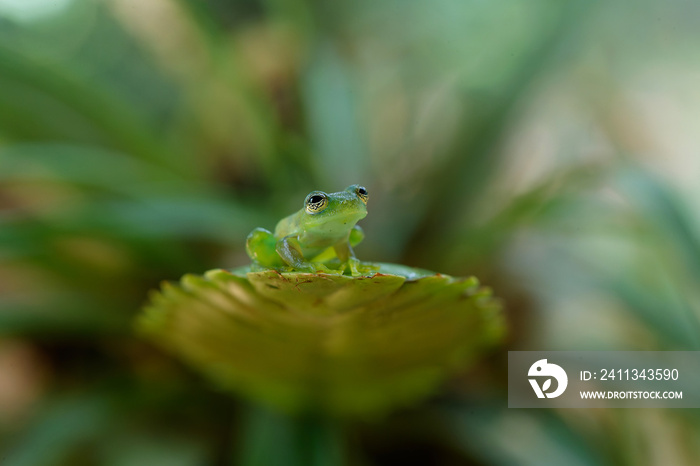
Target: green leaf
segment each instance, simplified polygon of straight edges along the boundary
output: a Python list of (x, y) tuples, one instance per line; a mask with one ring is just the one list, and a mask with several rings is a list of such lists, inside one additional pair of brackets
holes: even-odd
[(160, 292), (155, 292), (136, 325), (143, 334), (205, 373), (220, 386), (254, 400), (291, 412), (313, 412), (345, 416), (362, 416), (379, 414), (395, 407), (415, 402), (433, 392), (446, 377), (460, 369), (503, 335), (503, 324), (498, 303), (476, 278), (461, 279), (390, 264), (380, 264), (382, 273), (356, 277), (326, 274), (259, 272), (212, 270), (203, 276), (185, 275), (179, 284), (165, 283)]

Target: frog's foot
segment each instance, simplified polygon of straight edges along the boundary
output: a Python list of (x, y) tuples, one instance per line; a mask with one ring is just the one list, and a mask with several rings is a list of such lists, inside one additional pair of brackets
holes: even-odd
[(270, 270), (270, 267), (267, 267), (255, 261), (253, 261), (249, 267), (251, 272), (262, 272), (268, 270)]
[(349, 269), (352, 276), (358, 276), (367, 275), (378, 272), (380, 267), (371, 263), (363, 262), (356, 258), (349, 258), (347, 262), (347, 266)]
[(294, 267), (288, 267), (278, 268), (278, 271), (284, 272), (297, 273), (306, 273), (315, 274), (319, 273), (334, 274), (338, 275), (343, 273), (342, 269), (340, 270), (331, 268), (324, 264), (319, 262), (306, 262), (306, 263), (298, 265)]
[(344, 271), (344, 269), (343, 268), (337, 269), (331, 268), (324, 264), (325, 263), (316, 262), (311, 265), (316, 273), (324, 273), (329, 274), (342, 275)]

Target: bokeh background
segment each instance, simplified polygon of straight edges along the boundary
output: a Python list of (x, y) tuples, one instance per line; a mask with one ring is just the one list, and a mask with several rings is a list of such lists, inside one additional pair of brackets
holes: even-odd
[(509, 326), (508, 341), (424, 403), (377, 421), (347, 424), (338, 452), (307, 444), (318, 464), (556, 465), (691, 465), (700, 463), (700, 419), (697, 410), (507, 410), (505, 384), (506, 350), (700, 350), (700, 218), (697, 207), (700, 166), (700, 3), (688, 1), (554, 1), (404, 0), (339, 2), (290, 0), (0, 0), (0, 462), (3, 466), (86, 465), (204, 465), (265, 464), (265, 460), (248, 453), (264, 442), (268, 464), (294, 464), (296, 456), (283, 420), (249, 423), (247, 403), (213, 389), (197, 373), (133, 335), (132, 324), (150, 289), (184, 274), (247, 264), (243, 239), (256, 226), (272, 228), (278, 219), (298, 209), (309, 190), (337, 191), (358, 182), (370, 189), (369, 216), (361, 222), (367, 236), (356, 252), (361, 259), (402, 263), (457, 275), (476, 275), (503, 299)]

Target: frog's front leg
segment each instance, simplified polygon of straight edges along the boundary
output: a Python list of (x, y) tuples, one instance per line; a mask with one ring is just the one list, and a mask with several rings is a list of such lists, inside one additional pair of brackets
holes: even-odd
[(360, 243), (364, 238), (364, 230), (356, 224), (352, 229), (349, 234), (348, 240), (337, 244), (333, 247), (337, 256), (341, 263), (347, 263), (352, 275), (355, 276), (361, 275), (360, 267), (361, 265), (360, 261), (355, 256), (353, 247)]
[(360, 260), (355, 257), (353, 247), (361, 242), (364, 238), (364, 232), (359, 226), (355, 225), (351, 231), (348, 240), (334, 245), (334, 249), (338, 258), (341, 263), (346, 263), (350, 270), (352, 276), (357, 276), (372, 272), (376, 272), (379, 267), (367, 263), (363, 264)]
[[(360, 261), (356, 258), (350, 242), (349, 240), (338, 243), (333, 247), (340, 262), (349, 266), (352, 276), (357, 276), (361, 274), (358, 269), (360, 265)], [(340, 269), (343, 270), (344, 267)]]
[(313, 269), (310, 263), (304, 258), (298, 238), (295, 236), (287, 236), (276, 242), (276, 252), (286, 264), (294, 269), (309, 272), (313, 272)]
[(276, 246), (277, 253), (284, 262), (293, 269), (308, 273), (322, 272), (327, 273), (336, 273), (338, 272), (331, 269), (320, 263), (311, 263), (304, 258), (298, 238), (295, 236), (288, 236), (277, 241)]
[(363, 230), (359, 225), (355, 225), (350, 232), (349, 239), (350, 246), (353, 247), (357, 245), (364, 239), (365, 235)]

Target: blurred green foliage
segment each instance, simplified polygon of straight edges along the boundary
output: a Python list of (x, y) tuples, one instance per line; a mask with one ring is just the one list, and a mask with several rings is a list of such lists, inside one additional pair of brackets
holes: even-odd
[(445, 387), (440, 397), (374, 423), (320, 427), (315, 419), (297, 422), (247, 406), (216, 391), (199, 376), (132, 335), (131, 323), (150, 289), (186, 274), (246, 264), (243, 241), (253, 227), (269, 227), (295, 209), (311, 189), (333, 191), (358, 182), (371, 192), (365, 242), (356, 251), (361, 259), (398, 262), (460, 276), (477, 275), (505, 298), (512, 336), (508, 349), (699, 349), (700, 220), (696, 210), (698, 161), (698, 5), (692, 2), (598, 2), (413, 0), (385, 2), (132, 0), (0, 1), (0, 455), (3, 465), (99, 465), (347, 464), (698, 464), (700, 425), (694, 411), (619, 410), (522, 412), (505, 408), (505, 348)]

